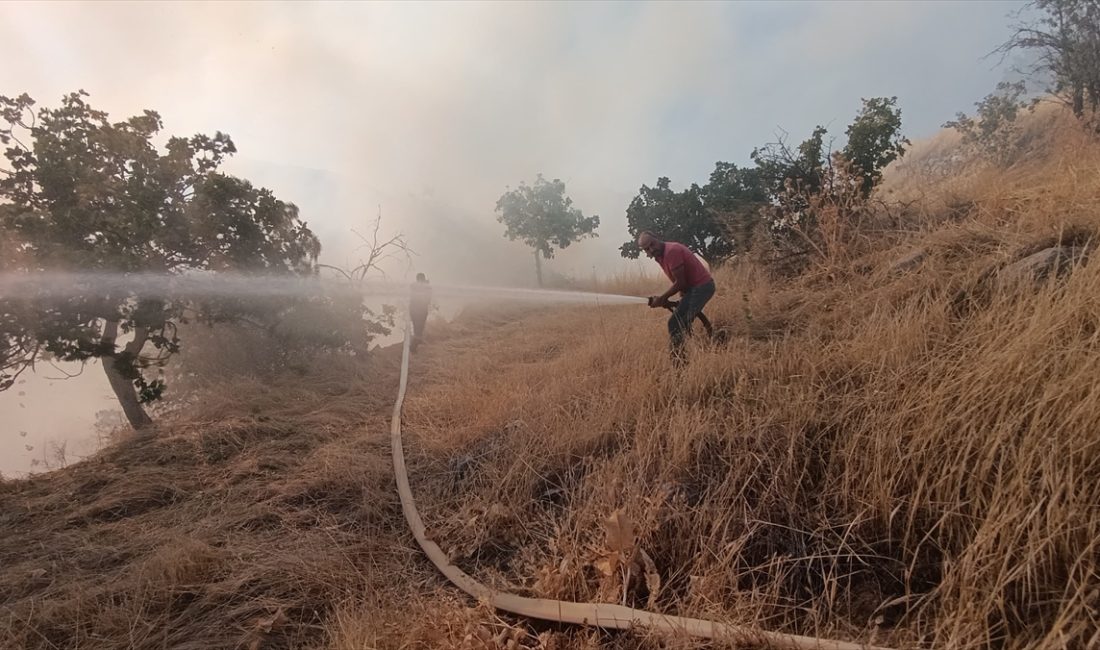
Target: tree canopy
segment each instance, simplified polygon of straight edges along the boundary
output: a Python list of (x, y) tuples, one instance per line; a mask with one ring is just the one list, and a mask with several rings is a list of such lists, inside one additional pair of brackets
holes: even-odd
[(858, 175), (862, 197), (867, 197), (882, 179), (882, 169), (904, 153), (908, 141), (901, 134), (901, 113), (896, 104), (896, 97), (864, 99), (861, 110), (846, 131), (848, 141), (842, 152), (832, 153), (826, 139), (828, 132), (823, 126), (816, 127), (809, 137), (796, 146), (789, 144), (785, 132), (774, 141), (755, 149), (749, 154), (754, 166), (739, 167), (729, 162), (717, 162), (705, 186), (693, 184), (678, 192), (673, 190), (668, 177), (660, 177), (655, 186), (642, 186), (627, 208), (628, 229), (633, 238), (620, 246), (623, 257), (636, 258), (641, 254), (634, 239), (643, 229), (686, 245), (714, 266), (752, 245), (752, 235), (762, 223), (777, 232), (811, 219), (813, 197), (820, 195), (835, 176), (834, 156), (839, 155)]
[(549, 182), (539, 173), (532, 186), (522, 182), (517, 188), (506, 191), (499, 199), (496, 205), (498, 221), (506, 226), (505, 236), (514, 241), (518, 239), (534, 249), (538, 284), (542, 287), (541, 259), (552, 259), (555, 249), (564, 249), (574, 242), (597, 235), (595, 231), (599, 224), (599, 216), (585, 217), (581, 211), (573, 206), (572, 199), (565, 195), (565, 183), (557, 178)]
[(633, 238), (620, 247), (622, 256), (633, 259), (641, 255), (635, 238), (641, 231), (651, 231), (665, 238), (685, 244), (711, 264), (719, 263), (746, 245), (757, 216), (758, 208), (768, 200), (760, 171), (754, 168), (740, 168), (731, 163), (717, 162), (707, 184), (701, 187), (696, 184), (678, 192), (671, 189), (669, 177), (660, 177), (654, 187), (643, 185), (627, 209), (628, 230)]
[[(0, 142), (7, 146), (0, 184), (0, 273), (33, 274), (56, 270), (129, 275), (145, 273), (168, 274), (209, 271), (296, 275), (311, 274), (321, 246), (293, 204), (277, 199), (272, 192), (220, 171), (221, 164), (236, 148), (226, 134), (168, 137), (163, 147), (156, 146), (164, 125), (154, 110), (116, 123), (88, 104), (82, 90), (65, 96), (58, 108), (37, 108), (30, 96), (0, 97)], [(93, 280), (86, 293), (43, 301), (21, 296), (0, 298), (0, 390), (11, 386), (18, 374), (43, 356), (66, 361), (82, 361), (99, 357), (130, 422), (137, 428), (150, 422), (140, 404), (160, 398), (164, 381), (147, 377), (145, 371), (159, 365), (180, 348), (175, 325), (194, 304), (183, 298), (104, 285), (98, 291)], [(221, 315), (243, 306), (237, 301), (221, 301)], [(119, 349), (121, 334), (131, 335), (131, 340)], [(143, 354), (148, 343), (153, 353)]]
[[(1097, 118), (1100, 113), (1100, 3), (1095, 0), (1033, 0), (1025, 9), (1040, 11), (1036, 18), (1018, 24), (1012, 37), (997, 50), (1005, 54), (1017, 49), (1029, 51), (1036, 58), (1028, 73), (1048, 73), (1052, 81), (1047, 91), (1069, 106), (1077, 117), (1092, 122), (1098, 129)], [(1020, 15), (1036, 15), (1028, 11)]]
[(980, 154), (984, 157), (998, 163), (1004, 164), (1011, 160), (1019, 134), (1020, 128), (1016, 121), (1019, 112), (1023, 105), (1022, 99), (1027, 93), (1025, 81), (1003, 82), (998, 83), (996, 91), (991, 93), (975, 104), (976, 110), (972, 117), (963, 112), (957, 112), (956, 119), (944, 123), (943, 127), (956, 129), (962, 136), (962, 145), (965, 150)]
[(856, 167), (857, 172), (862, 178), (861, 192), (867, 197), (882, 178), (882, 170), (889, 164), (904, 154), (906, 146), (911, 143), (901, 133), (901, 111), (896, 107), (897, 97), (864, 99), (862, 108), (846, 132), (848, 140), (842, 152), (845, 159)]

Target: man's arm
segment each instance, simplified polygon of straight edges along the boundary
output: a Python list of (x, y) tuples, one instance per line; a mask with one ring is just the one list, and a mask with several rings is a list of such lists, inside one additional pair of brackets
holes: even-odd
[(671, 270), (674, 280), (672, 286), (662, 295), (656, 301), (658, 306), (667, 306), (669, 298), (687, 288), (685, 265), (682, 264)]

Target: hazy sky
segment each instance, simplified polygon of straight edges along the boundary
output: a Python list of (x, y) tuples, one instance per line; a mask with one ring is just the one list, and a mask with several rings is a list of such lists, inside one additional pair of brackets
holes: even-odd
[(563, 179), (578, 208), (601, 216), (600, 239), (579, 244), (555, 261), (554, 269), (574, 275), (619, 268), (618, 246), (626, 239), (625, 207), (641, 185), (667, 174), (677, 186), (705, 181), (717, 159), (745, 163), (752, 148), (773, 139), (780, 126), (800, 140), (819, 122), (840, 136), (865, 97), (897, 95), (909, 137), (924, 137), (990, 91), (1006, 72), (982, 57), (1006, 39), (1015, 2), (624, 3), (308, 3), (45, 3), (0, 5), (0, 95), (28, 92), (41, 103), (55, 105), (62, 94), (81, 87), (117, 120), (150, 107), (161, 113), (169, 134), (228, 131), (240, 151), (230, 169), (300, 205), (303, 216), (321, 236), (329, 262), (352, 261), (350, 228), (364, 225), (381, 203), (387, 228), (404, 230), (420, 254), (414, 265), (441, 280), (515, 284), (534, 280), (527, 248), (504, 240), (492, 210), (502, 190), (539, 173)]
[[(403, 230), (416, 250), (415, 266), (436, 281), (515, 285), (534, 283), (533, 263), (526, 247), (504, 240), (492, 208), (505, 187), (542, 174), (563, 179), (580, 209), (601, 216), (600, 238), (570, 247), (550, 267), (576, 276), (625, 268), (616, 248), (627, 238), (624, 212), (639, 186), (667, 174), (677, 187), (706, 180), (716, 160), (747, 163), (750, 151), (784, 129), (799, 141), (820, 123), (839, 136), (860, 107), (860, 97), (898, 95), (907, 135), (925, 137), (991, 90), (1007, 71), (982, 57), (1006, 39), (1015, 2), (778, 3), (494, 3), (490, 4), (86, 3), (0, 3), (0, 95), (26, 93), (53, 107), (63, 94), (83, 87), (93, 102), (119, 120), (148, 108), (160, 111), (169, 134), (228, 132), (240, 151), (229, 168), (295, 203), (322, 240), (329, 263), (355, 261), (350, 228), (365, 226), (381, 203), (388, 231)], [(97, 364), (76, 380), (55, 381), (50, 367), (0, 397), (0, 457), (0, 473), (20, 472), (62, 442), (78, 454), (87, 451), (96, 410), (117, 407)]]

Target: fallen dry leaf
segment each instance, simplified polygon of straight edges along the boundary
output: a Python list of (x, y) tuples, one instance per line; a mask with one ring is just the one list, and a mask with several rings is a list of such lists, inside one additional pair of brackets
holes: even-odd
[(265, 633), (270, 633), (273, 629), (277, 629), (286, 623), (289, 620), (281, 606), (275, 614), (268, 618), (264, 619), (260, 619), (257, 623), (258, 628)]
[(608, 549), (613, 553), (617, 553), (626, 561), (633, 559), (635, 543), (635, 536), (633, 523), (622, 508), (613, 512), (605, 522), (606, 537)]
[(289, 620), (282, 607), (279, 607), (275, 613), (269, 617), (263, 617), (256, 619), (255, 626), (252, 632), (252, 639), (249, 645), (249, 650), (259, 650), (265, 635), (269, 634), (273, 631), (286, 624)]

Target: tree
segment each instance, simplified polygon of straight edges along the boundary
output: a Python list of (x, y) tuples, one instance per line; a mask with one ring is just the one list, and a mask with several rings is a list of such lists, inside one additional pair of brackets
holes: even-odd
[[(332, 348), (351, 341), (350, 351), (366, 350), (371, 338), (377, 335), (384, 336), (390, 333), (398, 310), (392, 305), (384, 303), (377, 314), (363, 303), (368, 277), (372, 275), (383, 278), (387, 277), (384, 266), (386, 261), (403, 257), (407, 268), (411, 265), (411, 255), (416, 253), (409, 247), (406, 236), (401, 232), (388, 236), (380, 236), (382, 221), (381, 205), (371, 228), (371, 233), (369, 237), (355, 229), (351, 229), (361, 242), (356, 250), (365, 252), (365, 257), (361, 256), (354, 267), (348, 268), (325, 264), (317, 264), (317, 268), (332, 271), (347, 284), (348, 292), (324, 297), (328, 304), (323, 314), (324, 318), (337, 325), (331, 328), (332, 333), (326, 346)], [(362, 344), (357, 347), (355, 343), (355, 333), (361, 334)]]
[[(669, 177), (660, 177), (654, 187), (643, 185), (627, 207), (628, 229), (632, 237), (645, 230), (684, 243), (712, 265), (716, 265), (738, 252), (748, 250), (752, 243), (751, 237), (763, 220), (774, 234), (798, 229), (802, 238), (815, 227), (815, 206), (843, 196), (844, 202), (851, 202), (849, 188), (840, 186), (858, 182), (858, 196), (865, 200), (881, 180), (883, 168), (904, 153), (908, 140), (900, 135), (901, 117), (895, 97), (865, 99), (861, 110), (847, 130), (848, 143), (842, 153), (834, 154), (826, 143), (827, 129), (818, 125), (808, 138), (796, 146), (789, 145), (785, 131), (774, 142), (755, 148), (750, 155), (755, 167), (742, 167), (726, 162), (717, 162), (707, 184), (701, 187), (694, 183), (679, 193), (671, 189)], [(620, 246), (621, 255), (635, 259), (641, 254), (634, 238)]]
[[(153, 110), (117, 123), (87, 104), (83, 90), (64, 97), (59, 108), (34, 110), (34, 101), (25, 94), (16, 98), (0, 97), (0, 142), (6, 145), (6, 168), (0, 170), (0, 270), (24, 278), (52, 270), (76, 270), (93, 273), (87, 293), (70, 292), (48, 302), (17, 296), (0, 297), (0, 390), (10, 387), (20, 373), (43, 357), (80, 362), (98, 357), (130, 424), (138, 429), (152, 422), (142, 406), (162, 397), (164, 381), (146, 376), (149, 370), (163, 365), (180, 347), (176, 323), (201, 310), (193, 298), (167, 294), (161, 286), (144, 290), (108, 281), (118, 277), (138, 277), (144, 273), (178, 275), (203, 271), (227, 271), (295, 277), (313, 275), (320, 245), (292, 204), (281, 201), (268, 190), (219, 171), (220, 164), (236, 150), (228, 135), (169, 137), (162, 151), (153, 143), (162, 129), (161, 117)], [(243, 299), (226, 299), (205, 312), (210, 319), (223, 319), (249, 307)], [(122, 346), (118, 340), (124, 333), (133, 337)]]
[(1024, 105), (1021, 99), (1026, 93), (1026, 84), (1022, 81), (1013, 83), (1001, 81), (997, 86), (997, 90), (976, 103), (976, 111), (973, 118), (960, 111), (955, 120), (946, 122), (943, 128), (953, 128), (961, 133), (963, 147), (970, 152), (975, 152), (999, 164), (1004, 164), (1010, 161), (1019, 138), (1019, 127), (1016, 121), (1019, 111)]
[(888, 164), (904, 154), (906, 145), (910, 144), (909, 140), (900, 134), (901, 112), (896, 106), (897, 97), (864, 99), (860, 112), (846, 131), (849, 140), (842, 152), (845, 159), (856, 167), (863, 179), (861, 189), (864, 196), (869, 196), (874, 187), (881, 181), (882, 171)]
[[(882, 178), (882, 171), (888, 164), (902, 155), (909, 142), (901, 133), (901, 111), (896, 105), (897, 97), (862, 99), (861, 110), (846, 130), (848, 141), (841, 153), (846, 161), (857, 168), (863, 179), (861, 189), (867, 197)], [(814, 195), (821, 191), (830, 173), (832, 153), (825, 143), (827, 129), (818, 125), (809, 138), (793, 149), (787, 144), (785, 132), (777, 140), (754, 150), (751, 155), (759, 170), (773, 202), (779, 202), (793, 190), (804, 195)]]
[[(763, 208), (768, 204), (768, 194), (761, 171), (754, 167), (738, 167), (733, 163), (717, 162), (708, 182), (701, 191), (704, 204), (713, 217), (720, 225), (725, 238), (730, 241), (730, 254), (748, 251), (752, 244), (752, 236), (761, 220)], [(715, 263), (722, 261), (716, 258)]]
[(1031, 50), (1036, 56), (1035, 62), (1027, 72), (1031, 74), (1048, 73), (1053, 79), (1049, 92), (1070, 107), (1078, 118), (1094, 121), (1100, 111), (1100, 3), (1095, 0), (1033, 0), (1024, 9), (1039, 9), (1044, 15), (1035, 21), (1018, 24), (1014, 35), (997, 50), (1005, 55), (1016, 49)]
[(669, 177), (660, 177), (654, 187), (642, 185), (637, 196), (633, 198), (627, 209), (628, 230), (632, 239), (620, 246), (621, 256), (632, 259), (638, 258), (641, 252), (636, 240), (638, 233), (648, 230), (668, 239), (684, 243), (710, 262), (716, 257), (728, 253), (728, 245), (715, 223), (703, 205), (700, 188), (695, 183), (679, 193), (671, 189)]
[(821, 126), (817, 126), (809, 138), (793, 149), (787, 142), (787, 133), (781, 133), (776, 141), (753, 150), (751, 157), (756, 164), (773, 213), (769, 226), (774, 232), (782, 231), (804, 220), (809, 210), (811, 197), (820, 192), (828, 172), (826, 148), (824, 140), (827, 130)]
[(506, 191), (498, 200), (495, 211), (499, 213), (498, 221), (506, 225), (505, 236), (512, 240), (519, 239), (534, 249), (537, 276), (539, 287), (543, 285), (541, 259), (552, 259), (555, 248), (564, 249), (574, 242), (589, 237), (596, 237), (595, 229), (599, 226), (599, 216), (585, 217), (579, 209), (572, 207), (572, 201), (565, 193), (565, 184), (560, 180), (546, 181), (540, 173), (532, 186), (522, 183), (518, 188)]
[[(775, 212), (771, 225), (774, 230), (783, 230), (794, 225), (804, 228), (812, 228), (813, 214), (810, 208), (816, 197), (837, 189), (838, 171), (834, 152), (825, 144), (826, 129), (818, 125), (809, 137), (796, 148), (789, 146), (784, 132), (776, 141), (754, 150), (750, 156), (757, 165)], [(848, 142), (839, 155), (846, 183), (852, 173), (859, 175), (861, 197), (867, 198), (882, 179), (882, 171), (888, 164), (902, 155), (910, 141), (900, 134), (901, 112), (896, 106), (896, 97), (863, 99), (861, 109), (846, 131)]]
[(632, 237), (619, 248), (623, 257), (635, 259), (641, 254), (635, 238), (641, 231), (651, 231), (663, 237), (685, 244), (712, 265), (717, 265), (738, 251), (747, 248), (749, 237), (757, 219), (760, 207), (766, 204), (768, 196), (759, 169), (739, 168), (731, 163), (717, 162), (708, 182), (703, 188), (695, 184), (680, 192), (671, 190), (669, 177), (660, 177), (654, 187), (643, 185), (627, 209), (628, 230)]
[(817, 126), (809, 137), (793, 150), (787, 142), (787, 134), (784, 132), (779, 135), (776, 141), (755, 149), (749, 156), (756, 164), (763, 183), (770, 197), (775, 200), (782, 195), (787, 187), (793, 184), (803, 191), (813, 194), (820, 189), (825, 174), (826, 154), (824, 140), (827, 130), (821, 126)]
[(411, 264), (411, 255), (416, 253), (409, 247), (405, 234), (400, 232), (388, 237), (380, 236), (382, 221), (381, 205), (379, 206), (378, 213), (371, 227), (371, 233), (369, 237), (352, 228), (352, 231), (361, 242), (356, 251), (366, 251), (366, 258), (360, 258), (357, 265), (349, 269), (343, 267), (325, 264), (317, 264), (319, 268), (333, 271), (350, 284), (356, 287), (362, 287), (368, 276), (372, 273), (383, 278), (387, 277), (383, 262), (396, 258), (404, 258), (407, 266)]

